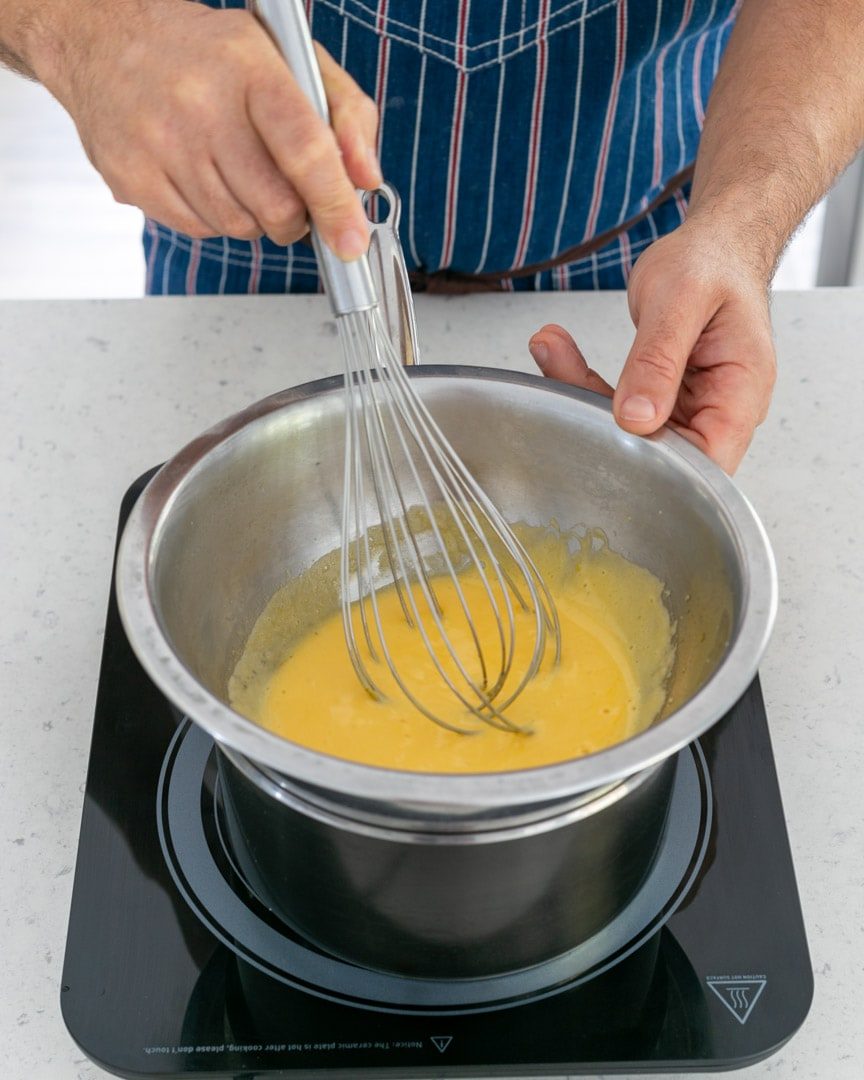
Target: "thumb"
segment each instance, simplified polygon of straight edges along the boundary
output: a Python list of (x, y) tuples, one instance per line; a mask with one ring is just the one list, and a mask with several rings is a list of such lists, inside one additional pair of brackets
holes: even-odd
[(690, 356), (710, 317), (696, 305), (673, 306), (668, 304), (644, 305), (638, 318), (637, 333), (618, 382), (613, 401), (613, 411), (617, 421), (626, 430), (639, 434), (648, 434), (658, 429), (668, 420), (675, 406), (681, 384)]

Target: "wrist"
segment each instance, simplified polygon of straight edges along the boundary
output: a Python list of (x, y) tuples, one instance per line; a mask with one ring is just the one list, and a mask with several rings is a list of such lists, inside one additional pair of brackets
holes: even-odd
[(746, 194), (729, 192), (715, 198), (705, 197), (691, 202), (684, 228), (695, 243), (731, 276), (743, 276), (756, 287), (767, 290), (792, 230), (780, 227), (767, 210), (748, 200)]
[(31, 78), (37, 78), (32, 59), (34, 39), (39, 36), (42, 17), (42, 6), (37, 7), (23, 2), (17, 5), (8, 5), (5, 11), (0, 11), (0, 62), (12, 70)]
[(68, 45), (71, 33), (80, 22), (79, 15), (83, 17), (78, 0), (59, 0), (59, 2), (30, 4), (13, 20), (11, 25), (4, 28), (6, 40), (30, 75), (51, 90), (57, 81), (63, 55)]
[(182, 0), (53, 0), (38, 3), (21, 19), (20, 44), (21, 54), (37, 79), (68, 108), (75, 97), (76, 82), (92, 60), (115, 54), (124, 38), (134, 40), (136, 26), (142, 18), (158, 16), (160, 9), (177, 6)]
[(754, 257), (746, 242), (741, 240), (734, 228), (721, 223), (719, 215), (700, 214), (687, 219), (683, 224), (648, 247), (636, 261), (628, 285), (631, 314), (636, 318), (635, 312), (647, 302), (657, 302), (661, 296), (678, 297), (686, 296), (688, 305), (702, 306), (709, 315), (731, 300), (741, 301), (768, 310), (770, 276)]

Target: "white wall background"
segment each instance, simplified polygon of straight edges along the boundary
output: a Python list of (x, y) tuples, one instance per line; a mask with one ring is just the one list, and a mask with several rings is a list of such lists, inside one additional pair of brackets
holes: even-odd
[(116, 204), (111, 193), (87, 160), (72, 122), (60, 105), (40, 86), (0, 68), (0, 298), (138, 297), (143, 293), (144, 270), (140, 238), (144, 219), (138, 210)]

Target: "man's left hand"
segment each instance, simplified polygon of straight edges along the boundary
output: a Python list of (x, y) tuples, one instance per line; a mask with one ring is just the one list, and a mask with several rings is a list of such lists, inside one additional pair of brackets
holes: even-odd
[(703, 224), (688, 223), (652, 244), (639, 258), (629, 279), (628, 294), (630, 314), (638, 331), (615, 389), (590, 368), (571, 335), (559, 325), (546, 325), (531, 338), (528, 346), (544, 375), (613, 397), (613, 412), (621, 428), (637, 434), (649, 434), (667, 423), (731, 474), (737, 468), (767, 411), (776, 375), (776, 358), (771, 333), (767, 285), (759, 271)]

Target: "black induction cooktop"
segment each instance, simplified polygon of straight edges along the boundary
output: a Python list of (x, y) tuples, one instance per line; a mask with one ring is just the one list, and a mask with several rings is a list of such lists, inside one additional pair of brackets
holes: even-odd
[[(543, 965), (486, 979), (454, 980), (407, 979), (358, 967), (329, 955), (286, 928), (248, 889), (224, 839), (218, 778), (209, 737), (175, 710), (151, 683), (131, 653), (111, 590), (60, 999), (64, 1020), (75, 1041), (92, 1060), (123, 1077), (508, 1076), (727, 1069), (754, 1063), (776, 1051), (803, 1023), (812, 997), (812, 974), (758, 679), (721, 721), (679, 756), (668, 823), (655, 866), (630, 905), (591, 940)], [(121, 509), (121, 526), (150, 474), (129, 488)]]

